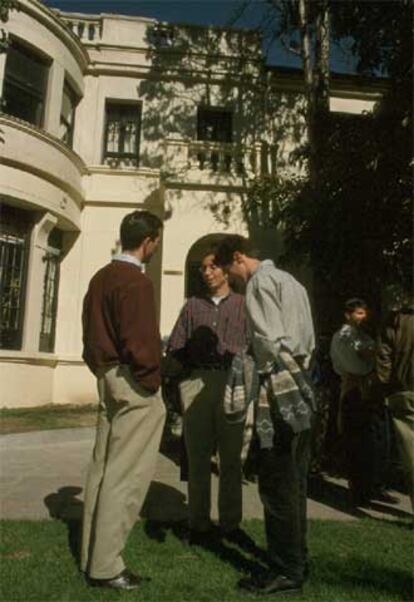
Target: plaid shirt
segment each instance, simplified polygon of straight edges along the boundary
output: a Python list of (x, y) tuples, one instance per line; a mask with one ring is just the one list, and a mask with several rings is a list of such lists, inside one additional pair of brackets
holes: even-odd
[(229, 367), (234, 354), (244, 349), (246, 343), (245, 324), (245, 301), (243, 296), (232, 292), (217, 305), (209, 297), (193, 297), (188, 300), (181, 311), (168, 342), (167, 353), (171, 353), (189, 367), (211, 366), (213, 365)]

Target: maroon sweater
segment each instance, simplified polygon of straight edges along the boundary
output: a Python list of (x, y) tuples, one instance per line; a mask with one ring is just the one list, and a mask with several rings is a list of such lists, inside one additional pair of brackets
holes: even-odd
[(154, 393), (160, 385), (160, 371), (161, 345), (155, 309), (153, 286), (149, 278), (136, 265), (121, 261), (114, 261), (101, 269), (93, 276), (84, 300), (82, 320), (83, 324), (83, 341), (84, 345), (83, 358), (92, 372), (96, 374), (98, 368), (112, 365), (125, 364), (129, 365), (138, 383)]

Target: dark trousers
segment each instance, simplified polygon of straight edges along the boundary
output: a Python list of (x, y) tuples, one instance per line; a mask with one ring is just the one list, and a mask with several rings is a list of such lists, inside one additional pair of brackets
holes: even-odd
[(358, 496), (369, 497), (374, 489), (380, 489), (384, 484), (389, 454), (389, 441), (387, 424), (387, 416), (381, 404), (376, 404), (371, 400), (362, 398), (359, 388), (353, 388), (345, 395), (342, 402), (344, 441), (348, 480), (351, 491)]
[(282, 422), (277, 422), (273, 425), (275, 429), (274, 448), (260, 451), (258, 461), (258, 480), (260, 497), (264, 507), (265, 529), (269, 556), (275, 570), (295, 580), (302, 581), (307, 561), (307, 546), (306, 542), (307, 530), (307, 478), (309, 465), (311, 441), (311, 431), (307, 431), (294, 435), (286, 424)]

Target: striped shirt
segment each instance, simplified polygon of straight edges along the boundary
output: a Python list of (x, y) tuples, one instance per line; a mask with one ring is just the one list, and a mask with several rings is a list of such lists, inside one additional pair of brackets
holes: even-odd
[(245, 305), (244, 296), (231, 292), (218, 303), (207, 297), (192, 297), (185, 304), (181, 311), (168, 342), (167, 353), (171, 353), (189, 367), (216, 366), (229, 367), (233, 355), (245, 347)]

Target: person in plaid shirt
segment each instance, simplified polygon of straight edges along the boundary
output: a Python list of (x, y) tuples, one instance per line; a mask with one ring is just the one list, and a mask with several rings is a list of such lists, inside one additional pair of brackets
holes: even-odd
[(230, 290), (227, 274), (214, 263), (214, 250), (210, 250), (202, 259), (200, 271), (207, 290), (206, 295), (189, 298), (181, 311), (170, 337), (167, 349), (167, 357), (179, 362), (182, 367), (179, 384), (180, 398), (183, 415), (183, 432), (188, 461), (188, 482), (189, 524), (191, 532), (191, 539), (195, 544), (212, 535), (210, 516), (211, 504), (211, 458), (217, 449), (219, 460), (219, 480), (218, 503), (219, 524), (223, 534), (229, 537), (237, 532), (242, 516), (242, 477), (241, 456), (244, 423), (229, 424), (225, 418), (223, 404), (227, 375), (234, 354), (245, 348), (245, 310), (244, 297)]

